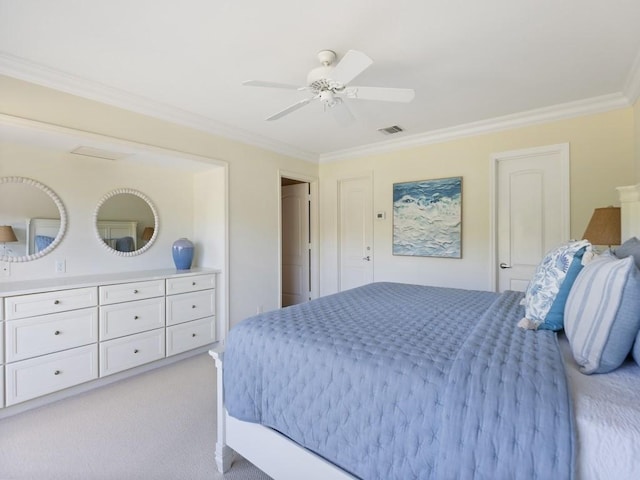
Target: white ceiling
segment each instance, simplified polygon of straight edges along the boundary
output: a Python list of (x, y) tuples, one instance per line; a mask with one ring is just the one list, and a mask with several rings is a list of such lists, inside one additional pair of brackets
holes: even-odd
[[(629, 105), (640, 93), (640, 1), (634, 0), (325, 0), (316, 3), (299, 0), (55, 0), (0, 0), (0, 73), (241, 140), (305, 159), (323, 160), (459, 134)], [(417, 94), (410, 104), (355, 100), (346, 100), (358, 121), (347, 127), (341, 126), (315, 102), (277, 121), (265, 122), (266, 117), (309, 95), (305, 92), (242, 86), (241, 82), (250, 78), (305, 86), (307, 72), (319, 65), (316, 54), (321, 49), (333, 49), (340, 57), (350, 49), (361, 50), (375, 62), (352, 83), (356, 85), (413, 88)], [(400, 125), (406, 132), (385, 138), (377, 128)]]

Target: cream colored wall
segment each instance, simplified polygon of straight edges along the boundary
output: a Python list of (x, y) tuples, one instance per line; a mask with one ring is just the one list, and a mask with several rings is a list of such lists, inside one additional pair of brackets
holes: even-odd
[[(228, 163), (229, 215), (229, 264), (228, 273), (230, 306), (229, 315), (232, 324), (256, 312), (258, 306), (268, 311), (279, 306), (278, 271), (278, 243), (279, 169), (307, 176), (317, 176), (318, 165), (288, 157), (190, 128), (180, 126), (17, 80), (0, 76), (0, 113), (17, 116), (178, 151), (222, 161)], [(168, 197), (181, 195), (180, 188), (165, 186)], [(162, 252), (163, 262), (168, 252)]]
[[(571, 151), (571, 236), (577, 239), (581, 236), (594, 208), (618, 203), (615, 187), (628, 183), (633, 174), (633, 112), (630, 108), (600, 114), (467, 138), (340, 162), (320, 165), (321, 231), (321, 295), (337, 291), (337, 179), (369, 173), (373, 174), (374, 212), (385, 211), (387, 215), (384, 221), (374, 220), (374, 280), (394, 281), (478, 289), (491, 289), (489, 273), (490, 233), (490, 157), (493, 153), (569, 142)], [(392, 183), (452, 176), (463, 176), (463, 259), (448, 259), (392, 256)]]
[(640, 97), (635, 103), (633, 109), (633, 117), (634, 135), (635, 151), (634, 174), (635, 183), (640, 183)]

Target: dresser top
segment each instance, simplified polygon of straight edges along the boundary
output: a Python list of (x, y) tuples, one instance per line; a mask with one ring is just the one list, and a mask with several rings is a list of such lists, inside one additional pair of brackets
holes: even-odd
[(79, 276), (59, 277), (46, 279), (11, 282), (0, 284), (0, 297), (36, 293), (52, 290), (78, 288), (93, 286), (124, 283), (136, 281), (153, 280), (207, 274), (216, 274), (221, 272), (216, 269), (196, 268), (192, 268), (188, 270), (164, 269), (111, 273)]

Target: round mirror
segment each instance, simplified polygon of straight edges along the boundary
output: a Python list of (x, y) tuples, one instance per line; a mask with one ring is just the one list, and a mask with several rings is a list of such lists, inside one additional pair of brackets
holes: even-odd
[(157, 236), (158, 228), (158, 215), (150, 199), (142, 193), (131, 189), (117, 189), (105, 195), (97, 205), (94, 215), (94, 221), (95, 233), (101, 244), (108, 250), (120, 256), (134, 256), (142, 253), (152, 246)]
[(0, 177), (0, 262), (22, 262), (34, 260), (51, 252), (61, 241), (66, 230), (67, 219), (66, 212), (63, 204), (55, 192), (45, 185), (32, 179), (21, 177)]

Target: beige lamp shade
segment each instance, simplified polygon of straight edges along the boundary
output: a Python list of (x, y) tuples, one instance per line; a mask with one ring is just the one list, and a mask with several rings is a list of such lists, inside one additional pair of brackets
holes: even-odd
[(11, 226), (3, 225), (5, 226), (0, 226), (0, 242), (4, 243), (9, 242), (17, 242), (18, 240), (12, 227)]
[(587, 240), (593, 245), (605, 245), (609, 246), (621, 244), (621, 212), (620, 207), (606, 207), (602, 208), (596, 208), (582, 238)]
[(154, 233), (154, 228), (150, 227), (145, 227), (142, 234), (142, 240), (147, 241), (149, 241), (152, 237)]

